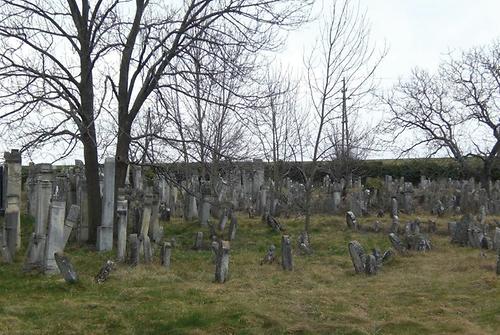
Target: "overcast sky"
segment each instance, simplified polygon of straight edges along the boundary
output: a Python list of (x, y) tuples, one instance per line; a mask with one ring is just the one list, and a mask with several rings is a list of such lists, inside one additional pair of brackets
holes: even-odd
[[(436, 68), (443, 56), (450, 51), (464, 50), (471, 47), (489, 43), (494, 39), (500, 38), (500, 26), (499, 22), (500, 6), (500, 0), (360, 0), (361, 5), (367, 10), (367, 17), (371, 23), (372, 31), (371, 38), (382, 48), (385, 44), (389, 47), (389, 52), (376, 77), (383, 79), (384, 86), (390, 86), (401, 76), (407, 76), (414, 67), (418, 66), (431, 71)], [(313, 22), (301, 30), (290, 34), (289, 39), (289, 46), (285, 54), (288, 63), (300, 64), (302, 60), (302, 50), (307, 50), (312, 47), (314, 40), (313, 36), (318, 29), (318, 22)], [(324, 7), (328, 6), (334, 1), (324, 0)], [(316, 9), (316, 15), (322, 6), (320, 0)]]

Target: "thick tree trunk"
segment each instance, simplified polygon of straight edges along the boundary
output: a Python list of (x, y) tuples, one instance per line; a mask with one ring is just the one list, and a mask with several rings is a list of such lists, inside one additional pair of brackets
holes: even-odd
[(305, 220), (304, 231), (308, 233), (309, 234), (310, 223), (311, 215), (312, 185), (312, 181), (307, 179), (306, 183), (305, 188)]
[(127, 171), (127, 167), (129, 162), (128, 155), (131, 141), (130, 136), (130, 131), (128, 126), (124, 126), (120, 125), (119, 128), (122, 129), (126, 128), (129, 131), (120, 131), (118, 135), (116, 151), (115, 156), (116, 161), (115, 170), (115, 195), (117, 190), (125, 186), (125, 182)]
[(95, 245), (97, 234), (97, 228), (100, 224), (101, 220), (101, 202), (98, 167), (98, 158), (95, 137), (95, 131), (92, 127), (83, 139), (84, 148), (85, 170), (85, 174), (87, 182), (87, 187), (88, 207), (87, 209), (89, 221), (89, 236), (88, 243)]

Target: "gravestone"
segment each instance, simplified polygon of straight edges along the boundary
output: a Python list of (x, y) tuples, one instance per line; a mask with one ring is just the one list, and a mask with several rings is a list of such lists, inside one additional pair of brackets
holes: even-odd
[(114, 268), (114, 262), (110, 260), (107, 260), (105, 264), (103, 265), (98, 273), (95, 277), (95, 282), (98, 284), (100, 284), (106, 281), (109, 277), (111, 272)]
[(12, 259), (14, 259), (16, 252), (18, 248), (18, 233), (20, 216), (19, 205), (19, 200), (17, 195), (11, 194), (7, 196), (7, 207), (5, 211), (3, 237), (5, 245), (9, 250)]
[(455, 228), (453, 231), (452, 237), (451, 238), (451, 242), (454, 243), (458, 244), (462, 246), (467, 246), (469, 239), (469, 234), (468, 230), (472, 224), (472, 220), (471, 215), (467, 214), (465, 215), (464, 215), (460, 221), (456, 222)]
[(117, 216), (118, 220), (117, 227), (117, 257), (118, 261), (123, 262), (125, 258), (127, 239), (127, 233), (128, 211), (128, 204), (123, 193), (125, 190), (121, 189), (117, 191), (119, 194), (117, 200)]
[(229, 241), (233, 241), (236, 237), (236, 233), (238, 225), (236, 214), (233, 213), (231, 216), (231, 219), (229, 227), (228, 235), (228, 239)]
[(406, 248), (405, 247), (399, 238), (395, 233), (390, 233), (389, 235), (389, 239), (392, 245), (397, 252), (402, 253), (402, 254), (406, 252)]
[[(26, 260), (23, 268), (25, 272), (35, 269), (43, 270), (47, 231), (49, 213), (50, 199), (52, 191), (52, 182), (48, 180), (39, 180), (37, 183), (36, 193), (37, 193), (36, 197), (37, 203), (36, 207), (35, 228), (31, 238)], [(52, 168), (49, 164), (48, 167)]]
[(398, 216), (398, 203), (396, 197), (392, 197), (391, 200), (391, 217), (393, 218), (397, 216)]
[(144, 261), (146, 264), (150, 264), (152, 262), (153, 254), (152, 248), (149, 236), (145, 235), (146, 236), (142, 236), (142, 241), (144, 253)]
[(53, 255), (57, 252), (62, 252), (64, 233), (64, 227), (65, 211), (66, 201), (52, 200), (50, 207), (50, 218), (48, 228), (45, 250), (43, 266), (44, 272), (46, 274), (57, 274), (60, 273)]
[(210, 208), (211, 206), (208, 197), (205, 196), (202, 201), (201, 211), (200, 216), (200, 222), (201, 226), (206, 226), (208, 225), (208, 221), (210, 217)]
[(193, 249), (198, 251), (203, 249), (203, 232), (197, 232), (195, 237), (195, 241), (193, 247)]
[(140, 254), (140, 241), (137, 235), (138, 234), (130, 234), (128, 239), (129, 251), (129, 255), (128, 259), (131, 266), (136, 266), (139, 264)]
[(211, 244), (211, 249), (213, 258), (212, 260), (214, 264), (216, 263), (218, 255), (219, 243), (220, 242), (215, 239), (214, 239)]
[(369, 255), (366, 257), (364, 270), (367, 275), (373, 275), (377, 274), (377, 263), (376, 259), (374, 255)]
[(229, 259), (230, 245), (228, 241), (221, 240), (219, 243), (218, 250), (216, 265), (215, 274), (215, 281), (219, 283), (225, 283), (229, 278)]
[(282, 268), (287, 271), (292, 271), (293, 269), (293, 262), (291, 244), (291, 240), (289, 235), (283, 235), (282, 238), (281, 248), (282, 256)]
[(493, 243), (493, 249), (497, 251), (497, 252), (500, 251), (500, 228), (496, 226), (495, 231)]
[(3, 263), (7, 263), (9, 264), (13, 262), (13, 260), (8, 247), (4, 245), (0, 245), (0, 250), (2, 258)]
[(222, 233), (223, 232), (227, 223), (228, 219), (228, 217), (226, 211), (223, 211), (223, 213), (220, 218), (219, 221), (219, 229)]
[(102, 213), (101, 226), (98, 227), (97, 234), (97, 251), (110, 251), (113, 247), (113, 228), (115, 204), (115, 157), (109, 157), (105, 159), (104, 168), (104, 179), (102, 203)]
[(351, 259), (356, 273), (360, 273), (364, 272), (366, 257), (364, 249), (358, 241), (352, 241), (348, 243), (348, 248)]
[(71, 205), (69, 212), (66, 218), (64, 223), (63, 238), (62, 250), (64, 250), (73, 229), (77, 223), (80, 216), (80, 207), (77, 205)]
[(356, 218), (353, 212), (352, 211), (348, 211), (346, 214), (346, 222), (349, 229), (356, 230), (358, 229), (358, 226)]
[[(5, 209), (5, 215), (9, 209), (9, 198), (13, 197), (10, 199), (12, 207), (10, 213), (11, 217), (9, 225), (11, 237), (8, 236), (7, 245), (14, 244), (17, 251), (21, 246), (21, 239), (20, 206), (22, 179), (22, 160), (20, 151), (16, 149), (13, 149), (9, 152), (4, 152), (5, 167), (4, 172), (7, 174), (4, 177), (6, 181), (6, 185), (2, 185), (5, 190), (2, 207)], [(10, 241), (11, 238), (15, 238), (15, 243)], [(14, 253), (11, 254), (14, 258)], [(17, 209), (17, 213), (15, 216), (16, 211)]]
[(396, 234), (399, 232), (399, 217), (397, 215), (392, 218), (391, 228), (390, 226), (390, 232)]
[(266, 254), (260, 263), (260, 265), (267, 264), (273, 264), (276, 259), (275, 253), (276, 247), (273, 245), (271, 245), (268, 250)]
[(66, 256), (61, 252), (56, 252), (54, 255), (55, 260), (58, 267), (59, 271), (62, 275), (65, 281), (70, 284), (76, 283), (78, 280), (78, 276), (72, 264), (67, 256)]
[(163, 242), (163, 245), (160, 251), (161, 265), (167, 269), (171, 268), (170, 267), (171, 257), (171, 252), (172, 246), (170, 242)]

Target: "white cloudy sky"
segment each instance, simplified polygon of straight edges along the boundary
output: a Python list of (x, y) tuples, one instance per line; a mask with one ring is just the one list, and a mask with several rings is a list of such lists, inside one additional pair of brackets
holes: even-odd
[[(383, 79), (384, 85), (391, 86), (398, 77), (408, 75), (412, 68), (417, 66), (432, 70), (436, 68), (442, 58), (447, 52), (460, 50), (488, 43), (495, 39), (500, 37), (500, 26), (499, 22), (500, 6), (500, 0), (360, 0), (361, 6), (367, 10), (367, 15), (372, 27), (372, 40), (382, 47), (385, 43), (389, 49), (389, 53), (380, 68), (377, 76)], [(311, 48), (317, 28), (318, 22), (313, 22), (301, 30), (290, 34), (288, 50), (284, 53), (288, 64), (297, 64), (302, 62), (302, 51)], [(334, 1), (330, 0), (318, 0), (316, 14), (321, 10), (322, 6), (327, 7)]]

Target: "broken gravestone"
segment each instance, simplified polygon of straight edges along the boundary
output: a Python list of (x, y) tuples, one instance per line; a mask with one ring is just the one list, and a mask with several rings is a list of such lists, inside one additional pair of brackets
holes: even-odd
[(366, 257), (364, 249), (358, 241), (351, 241), (348, 245), (349, 253), (356, 273), (360, 273), (364, 272)]
[(353, 212), (352, 211), (348, 211), (346, 214), (346, 222), (349, 229), (356, 230), (358, 229), (358, 226), (356, 218)]
[(95, 281), (97, 284), (101, 284), (102, 283), (108, 279), (110, 274), (114, 267), (114, 262), (110, 260), (107, 260), (98, 273), (95, 277)]
[(389, 235), (389, 239), (391, 243), (391, 244), (397, 252), (402, 254), (405, 253), (406, 253), (406, 249), (404, 245), (399, 238), (395, 233), (390, 233)]
[(365, 260), (365, 264), (364, 269), (366, 274), (370, 275), (374, 275), (377, 274), (378, 268), (376, 259), (374, 255), (368, 255)]
[(215, 277), (215, 281), (219, 283), (225, 283), (229, 278), (229, 259), (230, 245), (228, 241), (221, 240), (218, 247), (218, 251), (216, 263)]
[(56, 252), (54, 255), (55, 260), (59, 270), (63, 277), (66, 282), (70, 284), (76, 283), (78, 280), (78, 276), (72, 264), (67, 256), (66, 256), (61, 252)]
[(272, 264), (276, 260), (275, 253), (276, 247), (273, 245), (271, 245), (268, 250), (266, 254), (260, 263), (260, 265), (267, 264)]

